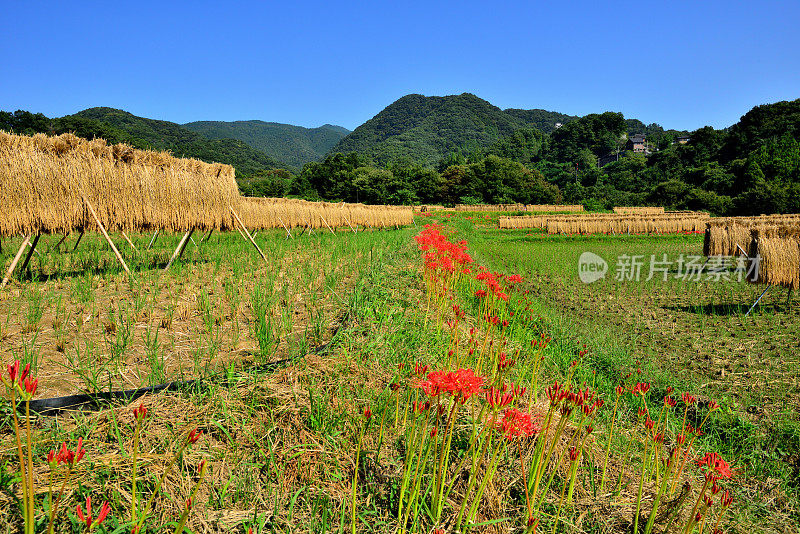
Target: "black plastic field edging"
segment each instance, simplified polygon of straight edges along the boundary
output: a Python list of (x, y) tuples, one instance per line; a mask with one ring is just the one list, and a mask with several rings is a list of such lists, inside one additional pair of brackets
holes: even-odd
[[(40, 415), (55, 416), (65, 411), (81, 409), (88, 410), (99, 410), (108, 405), (113, 401), (121, 401), (130, 402), (148, 393), (156, 393), (164, 391), (173, 391), (193, 386), (205, 386), (210, 382), (221, 382), (222, 374), (216, 374), (209, 377), (164, 383), (158, 385), (134, 389), (113, 391), (78, 394), (42, 399), (31, 400), (29, 407), (31, 411)], [(248, 368), (242, 371), (249, 372), (255, 371), (260, 372), (272, 371), (299, 358), (292, 357)], [(342, 324), (336, 327), (330, 340), (312, 350), (307, 354), (321, 354), (326, 351), (335, 338)], [(24, 403), (20, 402), (17, 407), (19, 411), (24, 411)]]

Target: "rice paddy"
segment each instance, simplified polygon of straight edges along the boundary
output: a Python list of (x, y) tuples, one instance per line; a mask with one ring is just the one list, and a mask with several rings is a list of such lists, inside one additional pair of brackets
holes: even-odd
[[(781, 287), (767, 294), (750, 317), (743, 316), (760, 290), (730, 271), (698, 274), (683, 267), (705, 261), (701, 234), (662, 226), (650, 233), (548, 232), (546, 227), (497, 228), (503, 213), (428, 211), (414, 217), (410, 209), (239, 198), (236, 211), (259, 251), (232, 225), (189, 241), (182, 256), (164, 272), (186, 226), (152, 235), (153, 226), (106, 224), (133, 276), (126, 276), (107, 240), (94, 232), (66, 237), (36, 225), (7, 232), (0, 257), (4, 269), (25, 240), (16, 231), (43, 232), (37, 251), (0, 294), (0, 361), (29, 363), (38, 383), (35, 399), (81, 393), (94, 394), (183, 381), (176, 388), (53, 415), (31, 415), (33, 469), (29, 472), (39, 532), (48, 527), (48, 451), (81, 442), (87, 453), (71, 475), (56, 472), (65, 488), (54, 531), (82, 532), (75, 510), (86, 498), (111, 504), (100, 531), (126, 532), (141, 521), (143, 531), (240, 532), (563, 532), (709, 532), (716, 525), (728, 532), (795, 532), (799, 523), (800, 384), (797, 378), (800, 309)], [(11, 405), (5, 402), (0, 413), (0, 532), (22, 531), (25, 518)], [(767, 264), (775, 285), (794, 275), (799, 251), (790, 231), (758, 229), (751, 233), (765, 257), (780, 258), (780, 271)], [(578, 264), (582, 253), (592, 252), (609, 263), (606, 277), (588, 285), (579, 280)], [(619, 276), (623, 256), (642, 259), (640, 277)], [(710, 468), (720, 493), (702, 484)], [(663, 261), (659, 271), (647, 269), (654, 257)]]

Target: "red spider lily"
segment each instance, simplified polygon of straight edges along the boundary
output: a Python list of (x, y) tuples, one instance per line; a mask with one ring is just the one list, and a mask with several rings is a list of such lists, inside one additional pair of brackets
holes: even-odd
[(674, 387), (670, 386), (669, 385), (666, 389), (667, 394), (670, 395), (674, 391)]
[(665, 405), (672, 407), (674, 407), (677, 405), (677, 401), (672, 397), (670, 396), (666, 396), (665, 395), (664, 400)]
[(716, 452), (706, 453), (706, 455), (696, 463), (701, 469), (705, 468), (705, 475), (708, 480), (715, 480), (731, 478), (734, 475), (728, 463), (723, 460)]
[(645, 383), (639, 382), (634, 386), (633, 391), (632, 391), (634, 395), (639, 394), (644, 395), (648, 392), (650, 388), (650, 383)]
[(501, 352), (499, 359), (498, 357), (498, 362), (497, 366), (498, 370), (503, 370), (507, 368), (512, 367), (515, 363), (515, 361), (507, 357), (507, 355), (505, 352)]
[(695, 403), (697, 399), (693, 396), (685, 392), (684, 392), (682, 396), (682, 399), (685, 404), (690, 405)]
[(594, 429), (592, 425), (586, 425), (585, 430), (587, 434), (588, 435), (592, 433)]
[(722, 494), (720, 498), (720, 504), (724, 507), (728, 507), (732, 504), (733, 500), (733, 499), (728, 490), (725, 490)]
[(365, 419), (368, 420), (372, 417), (372, 413), (370, 408), (368, 407), (367, 406), (364, 410), (363, 414)]
[(555, 382), (546, 389), (546, 394), (550, 401), (551, 405), (555, 406), (563, 400), (568, 396), (568, 391), (561, 388), (564, 387), (557, 382)]
[(428, 365), (415, 364), (414, 373), (418, 376), (423, 376), (428, 371), (429, 367)]
[(78, 518), (86, 524), (87, 531), (90, 531), (100, 525), (106, 518), (110, 511), (110, 507), (108, 502), (104, 502), (98, 515), (97, 518), (92, 519), (91, 501), (91, 497), (87, 495), (86, 502), (86, 507), (85, 514), (80, 505), (77, 505), (76, 510)]
[(479, 392), (483, 386), (484, 378), (475, 374), (472, 369), (460, 369), (454, 372), (437, 371), (429, 373), (426, 380), (422, 382), (419, 386), (427, 395), (434, 397), (442, 393), (449, 393), (463, 403), (473, 395)]
[(390, 390), (394, 392), (400, 389), (400, 384), (396, 382), (394, 382), (389, 385)]
[(652, 419), (648, 416), (645, 421), (644, 424), (647, 429), (651, 431), (652, 431), (655, 423)]
[(623, 395), (626, 391), (626, 388), (623, 386), (621, 385), (617, 385), (615, 389), (617, 395), (619, 396)]
[(193, 429), (189, 434), (187, 438), (187, 444), (194, 444), (199, 440), (203, 433), (202, 430), (197, 429)]
[(516, 275), (511, 275), (506, 277), (505, 279), (508, 284), (517, 284), (522, 282), (522, 277), (519, 275), (514, 274)]
[(676, 442), (680, 445), (682, 446), (685, 442), (686, 439), (686, 435), (681, 433), (676, 436)]
[(15, 385), (19, 374), (20, 360), (15, 360), (14, 364), (9, 364), (7, 367), (8, 371), (8, 375), (11, 383), (11, 387)]
[(719, 409), (719, 405), (716, 401), (712, 400), (709, 400), (708, 403), (708, 409), (712, 411)]
[(536, 434), (541, 430), (532, 422), (530, 414), (514, 408), (509, 408), (503, 412), (503, 417), (495, 423), (495, 427), (509, 439), (517, 437), (523, 438), (532, 436)]

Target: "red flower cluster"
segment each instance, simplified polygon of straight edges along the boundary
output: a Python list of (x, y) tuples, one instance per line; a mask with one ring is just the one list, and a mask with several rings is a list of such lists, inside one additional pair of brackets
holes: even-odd
[(82, 460), (85, 455), (85, 449), (83, 449), (83, 441), (81, 436), (78, 441), (77, 447), (75, 451), (70, 450), (64, 442), (57, 454), (54, 450), (50, 450), (47, 457), (48, 463), (52, 469), (63, 463), (70, 467)]
[(446, 393), (452, 395), (463, 403), (473, 395), (480, 392), (484, 382), (484, 378), (475, 374), (472, 369), (460, 369), (454, 372), (446, 371), (436, 371), (429, 373), (426, 380), (420, 383), (418, 387), (422, 389), (428, 396), (433, 397)]
[(730, 478), (733, 476), (733, 472), (729, 464), (722, 459), (717, 453), (713, 452), (711, 453), (707, 453), (702, 459), (697, 462), (698, 466), (705, 471), (705, 475), (707, 479), (717, 481), (715, 480)]
[(495, 427), (509, 439), (517, 437), (523, 438), (532, 436), (538, 433), (541, 429), (531, 421), (531, 415), (516, 408), (509, 408), (503, 412), (503, 417), (495, 423)]
[(466, 242), (452, 243), (440, 232), (440, 226), (430, 224), (424, 226), (424, 230), (418, 235), (414, 237), (417, 242), (420, 249), (425, 252), (425, 269), (433, 271), (440, 269), (447, 272), (455, 272), (455, 265), (467, 265), (473, 261), (470, 255), (466, 253)]
[(85, 514), (80, 505), (78, 505), (76, 510), (77, 515), (81, 522), (85, 523), (87, 532), (92, 530), (101, 524), (106, 518), (110, 511), (110, 507), (108, 502), (104, 502), (98, 515), (97, 518), (92, 518), (91, 497), (87, 495), (86, 502), (86, 509)]

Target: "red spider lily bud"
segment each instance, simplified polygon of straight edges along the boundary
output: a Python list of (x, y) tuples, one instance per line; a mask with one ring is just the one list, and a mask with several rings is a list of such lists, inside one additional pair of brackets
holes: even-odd
[(602, 399), (599, 399), (595, 400), (594, 404), (597, 409), (602, 408), (604, 405), (604, 400)]
[(638, 382), (634, 387), (633, 391), (634, 395), (636, 394), (640, 394), (643, 396), (648, 392), (650, 388), (650, 384), (646, 383)]
[(578, 458), (579, 454), (577, 449), (573, 446), (571, 447), (570, 447), (568, 452), (570, 460), (570, 461), (575, 462)]
[(667, 394), (670, 395), (674, 391), (674, 387), (670, 386), (669, 385), (666, 389)]
[(569, 366), (573, 368), (577, 366), (577, 361), (575, 360), (573, 360)]
[(363, 414), (365, 419), (368, 420), (372, 417), (372, 413), (370, 408), (368, 407), (367, 406), (364, 410)]
[(199, 440), (203, 433), (202, 430), (194, 429), (189, 433), (189, 434), (187, 438), (187, 444), (194, 444)]
[(398, 370), (402, 370), (404, 367), (405, 363), (403, 362), (402, 362), (398, 364)]
[(26, 392), (28, 396), (32, 397), (35, 393), (38, 385), (38, 379), (31, 380), (30, 376), (24, 379), (24, 387)]
[(192, 506), (192, 499), (190, 498), (188, 498), (185, 503), (185, 508), (186, 510), (190, 510)]
[(253, 530), (252, 527), (249, 527), (248, 530), (248, 534), (253, 534)]
[(716, 495), (721, 489), (716, 480), (714, 480), (711, 487), (712, 495)]
[(446, 411), (445, 405), (440, 404), (438, 405), (437, 406), (437, 416), (441, 418), (445, 413)]
[(79, 519), (86, 524), (87, 531), (91, 531), (104, 522), (110, 511), (110, 507), (108, 502), (104, 502), (98, 515), (97, 518), (92, 519), (91, 502), (91, 497), (87, 495), (85, 515), (80, 505), (76, 506), (76, 512)]
[(582, 411), (583, 411), (584, 415), (589, 416), (594, 412), (595, 408), (595, 406), (586, 404), (581, 407)]
[(585, 429), (587, 434), (587, 435), (592, 433), (593, 431), (594, 430), (592, 425), (586, 425)]
[(502, 326), (504, 327), (508, 327), (509, 325), (509, 324), (508, 320), (503, 320), (502, 322)]
[(712, 400), (709, 400), (708, 403), (708, 408), (710, 411), (714, 411), (718, 409), (719, 409), (719, 405), (716, 401)]
[(626, 391), (624, 387), (622, 385), (618, 385), (615, 389), (617, 395), (620, 396)]
[(527, 391), (527, 388), (525, 387), (515, 385), (513, 388), (513, 394), (516, 396), (520, 397), (525, 395)]
[(430, 433), (430, 435), (433, 439), (434, 438), (437, 436), (438, 432), (439, 431), (435, 428), (433, 428)]
[(28, 363), (23, 370), (19, 377), (19, 383), (23, 383), (29, 375), (30, 371), (30, 363)]
[(670, 396), (666, 396), (665, 395), (664, 400), (665, 405), (672, 407), (674, 407), (677, 405), (677, 401), (673, 398)]
[(682, 399), (685, 404), (690, 405), (695, 403), (697, 398), (693, 396), (685, 392), (684, 392), (682, 396)]
[(733, 499), (728, 490), (725, 490), (722, 494), (720, 498), (720, 503), (723, 507), (727, 508), (728, 507), (732, 504), (733, 500)]
[(51, 469), (55, 469), (57, 467), (58, 463), (56, 454), (55, 450), (50, 450), (48, 453), (47, 458), (47, 462), (49, 466)]
[(10, 379), (12, 387), (15, 383), (19, 375), (20, 360), (16, 360), (13, 364), (9, 364), (7, 370), (8, 368), (8, 375)]
[(573, 411), (573, 407), (566, 403), (561, 407), (560, 411), (563, 417), (569, 417)]
[(699, 512), (697, 512), (695, 516), (695, 521), (699, 523), (702, 519), (703, 518), (703, 514)]
[(637, 411), (637, 415), (640, 417), (644, 416), (647, 412), (644, 408), (639, 408)]
[(527, 527), (530, 528), (532, 527), (535, 533), (535, 529), (538, 525), (538, 519), (533, 518), (535, 517), (530, 516), (527, 521)]
[(648, 416), (644, 423), (646, 428), (649, 430), (652, 430), (655, 422)]
[(389, 385), (390, 390), (393, 391), (398, 391), (400, 388), (400, 384), (395, 382)]
[(445, 534), (444, 530), (442, 529), (435, 529), (432, 534)]
[(663, 443), (664, 441), (664, 437), (663, 433), (659, 432), (660, 433), (656, 433), (653, 437), (653, 441), (657, 443)]
[(682, 446), (685, 443), (686, 435), (681, 433), (677, 435), (676, 440), (677, 443)]
[(133, 413), (135, 420), (138, 421), (142, 420), (147, 417), (147, 413), (148, 411), (146, 407), (144, 407), (143, 403), (140, 403), (139, 407), (135, 408), (134, 407)]

